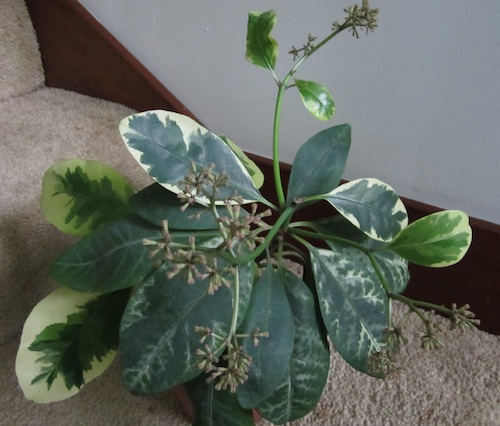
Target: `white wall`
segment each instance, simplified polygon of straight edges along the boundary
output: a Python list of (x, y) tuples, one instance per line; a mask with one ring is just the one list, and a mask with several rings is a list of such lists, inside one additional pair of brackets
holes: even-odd
[[(460, 208), (472, 216), (500, 224), (500, 73), (500, 0), (441, 0), (432, 1), (372, 0), (372, 4), (381, 8), (379, 27), (374, 33), (357, 40), (346, 32), (308, 61), (299, 71), (298, 78), (316, 80), (329, 87), (336, 101), (337, 113), (328, 125), (317, 121), (304, 110), (296, 93), (287, 92), (281, 153), (283, 160), (291, 163), (298, 147), (313, 134), (327, 126), (348, 122), (353, 125), (353, 143), (345, 178), (376, 177), (392, 185), (400, 195), (445, 208)], [(275, 83), (265, 70), (250, 65), (244, 58), (247, 15), (249, 10), (278, 10), (278, 22), (273, 34), (281, 46), (277, 73), (282, 77), (293, 63), (287, 52), (292, 45), (302, 45), (310, 31), (320, 39), (328, 34), (332, 22), (343, 17), (342, 9), (355, 0), (324, 0), (310, 1), (288, 0), (258, 1), (188, 0), (80, 0), (82, 4), (212, 131), (225, 134), (248, 151), (271, 157), (272, 114), (276, 91)]]

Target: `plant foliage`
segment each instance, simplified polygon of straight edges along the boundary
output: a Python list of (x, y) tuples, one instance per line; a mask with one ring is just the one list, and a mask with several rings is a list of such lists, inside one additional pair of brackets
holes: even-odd
[[(447, 308), (407, 298), (402, 294), (409, 280), (408, 262), (433, 267), (447, 267), (463, 259), (471, 242), (471, 230), (464, 212), (445, 211), (429, 215), (409, 225), (405, 207), (392, 187), (376, 178), (363, 178), (341, 183), (351, 143), (351, 127), (344, 123), (322, 130), (305, 142), (295, 156), (286, 195), (281, 180), (279, 164), (279, 138), (284, 95), (287, 90), (297, 90), (305, 107), (319, 120), (329, 120), (336, 110), (332, 95), (322, 84), (297, 77), (300, 65), (345, 29), (358, 36), (361, 30), (372, 31), (376, 26), (377, 11), (365, 1), (348, 9), (344, 22), (335, 22), (331, 34), (315, 45), (313, 35), (301, 49), (291, 49), (296, 63), (282, 80), (275, 73), (279, 45), (270, 35), (276, 23), (275, 11), (249, 13), (246, 60), (268, 71), (278, 86), (272, 139), (275, 198), (269, 200), (259, 192), (264, 174), (233, 142), (206, 129), (187, 116), (159, 109), (133, 114), (121, 121), (119, 129), (126, 147), (155, 183), (134, 194), (120, 173), (96, 162), (75, 160), (59, 163), (47, 171), (43, 184), (42, 209), (48, 220), (64, 231), (83, 236), (75, 245), (60, 255), (49, 267), (49, 274), (63, 286), (35, 308), (26, 323), (17, 361), (18, 378), (27, 396), (39, 402), (48, 402), (71, 396), (108, 364), (109, 354), (120, 348), (123, 382), (130, 392), (143, 395), (164, 392), (182, 384), (193, 401), (197, 425), (253, 425), (251, 408), (278, 425), (293, 421), (312, 411), (321, 396), (329, 370), (330, 351), (336, 351), (354, 368), (373, 377), (384, 377), (392, 372), (405, 321), (395, 324), (391, 314), (391, 302), (396, 299), (408, 305), (408, 316), (414, 312), (423, 321), (422, 347), (435, 348), (443, 344), (424, 307), (449, 315), (452, 328), (467, 329), (478, 324), (467, 306)], [(296, 220), (296, 212), (319, 206), (331, 215), (316, 221)], [(302, 265), (302, 276), (291, 271), (287, 257)]]
[(35, 307), (26, 321), (16, 362), (16, 371), (21, 385), (27, 398), (40, 403), (58, 401), (73, 395), (86, 383), (92, 380), (105, 371), (115, 356), (119, 341), (119, 326), (128, 296), (128, 291), (120, 291), (103, 295), (92, 293), (81, 293), (62, 287), (50, 294)]
[(43, 178), (42, 185), (41, 210), (48, 221), (64, 232), (75, 235), (83, 236), (97, 229), (101, 224), (119, 217), (129, 211), (128, 201), (134, 192), (123, 175), (106, 165), (96, 161), (75, 159), (58, 162), (47, 170)]

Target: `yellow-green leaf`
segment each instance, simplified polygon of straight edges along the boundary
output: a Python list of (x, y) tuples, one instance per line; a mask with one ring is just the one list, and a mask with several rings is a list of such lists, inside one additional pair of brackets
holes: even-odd
[(121, 315), (127, 299), (127, 292), (119, 292), (103, 296), (95, 293), (81, 293), (63, 287), (53, 292), (37, 304), (28, 317), (25, 323), (16, 360), (16, 373), (25, 397), (38, 403), (49, 403), (69, 398), (78, 392), (82, 386), (102, 374), (115, 358), (118, 341), (118, 328)]
[(304, 105), (310, 113), (318, 119), (324, 121), (331, 119), (333, 117), (335, 110), (335, 106), (333, 98), (331, 94), (327, 88), (319, 83), (312, 81), (308, 81), (295, 79), (296, 86), (299, 91), (302, 101)]
[(83, 236), (98, 228), (101, 224), (115, 219), (129, 212), (128, 201), (134, 192), (125, 177), (114, 169), (97, 161), (75, 159), (58, 162), (46, 171), (42, 182), (41, 211), (47, 220), (63, 232), (74, 235)]
[(269, 35), (274, 27), (277, 17), (275, 11), (272, 10), (267, 12), (250, 12), (248, 18), (246, 59), (251, 63), (269, 70), (273, 71), (276, 63), (278, 52), (278, 43)]
[(391, 250), (413, 263), (430, 267), (443, 267), (450, 266), (460, 261), (465, 255), (472, 241), (472, 232), (467, 216), (463, 211), (449, 210), (431, 214), (414, 222), (400, 232), (387, 248)]
[(256, 188), (259, 189), (261, 188), (264, 182), (264, 176), (262, 172), (258, 166), (248, 157), (240, 147), (230, 140), (224, 135), (221, 135), (220, 138), (230, 147), (233, 152), (244, 165), (252, 180)]

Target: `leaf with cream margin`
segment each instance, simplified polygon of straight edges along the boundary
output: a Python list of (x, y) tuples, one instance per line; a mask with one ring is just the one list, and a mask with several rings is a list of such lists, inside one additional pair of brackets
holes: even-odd
[(463, 211), (449, 210), (431, 214), (414, 222), (400, 232), (387, 248), (413, 263), (424, 266), (438, 268), (454, 265), (464, 257), (472, 241), (472, 232), (467, 216)]
[(17, 355), (15, 368), (18, 380), (26, 398), (38, 403), (49, 403), (66, 399), (78, 393), (84, 385), (102, 374), (109, 366), (115, 357), (118, 345), (119, 325), (128, 297), (128, 291), (121, 291), (105, 295), (78, 292), (62, 287), (50, 294), (36, 305), (25, 322)]
[[(219, 187), (215, 195), (216, 204), (224, 204), (224, 200), (237, 195), (241, 196), (246, 203), (260, 201), (269, 204), (255, 186), (246, 168), (225, 142), (218, 136), (203, 127), (191, 118), (181, 114), (160, 110), (155, 110), (131, 115), (122, 120), (119, 127), (122, 138), (130, 152), (147, 173), (158, 183), (176, 194), (182, 193), (187, 186), (183, 183), (187, 175), (191, 173), (193, 166), (199, 171), (212, 167), (211, 172), (215, 175), (226, 174), (229, 178), (226, 186)], [(197, 194), (196, 201), (207, 204), (208, 200), (206, 196)], [(212, 193), (213, 187), (205, 186), (207, 192)]]
[(326, 200), (345, 218), (365, 234), (374, 240), (388, 242), (392, 241), (399, 232), (407, 226), (408, 218), (405, 206), (392, 187), (377, 179), (371, 178), (362, 178), (343, 184), (327, 194), (313, 198)]
[(70, 234), (80, 236), (86, 235), (96, 229), (102, 224), (123, 216), (129, 212), (128, 200), (135, 193), (125, 177), (113, 168), (97, 161), (89, 160), (73, 159), (58, 162), (52, 166), (45, 172), (42, 182), (42, 190), (40, 204), (42, 213), (47, 220), (61, 231)]

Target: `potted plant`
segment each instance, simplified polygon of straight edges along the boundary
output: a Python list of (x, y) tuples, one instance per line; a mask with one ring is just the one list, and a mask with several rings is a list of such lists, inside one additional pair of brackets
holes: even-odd
[[(246, 58), (251, 63), (268, 70), (278, 86), (272, 139), (275, 201), (268, 200), (258, 191), (264, 179), (256, 165), (225, 136), (218, 136), (182, 114), (158, 110), (139, 113), (124, 118), (119, 127), (125, 145), (155, 183), (135, 193), (122, 174), (96, 161), (70, 160), (57, 163), (46, 172), (42, 186), (41, 211), (59, 229), (82, 238), (51, 263), (48, 273), (62, 286), (36, 305), (25, 324), (16, 363), (18, 378), (26, 397), (42, 403), (66, 399), (103, 372), (119, 351), (124, 385), (131, 393), (145, 395), (181, 387), (193, 404), (196, 424), (253, 425), (252, 409), (276, 424), (296, 420), (312, 410), (320, 398), (329, 370), (330, 350), (335, 350), (355, 369), (381, 379), (394, 371), (398, 347), (405, 339), (403, 328), (408, 315), (415, 314), (423, 321), (422, 347), (430, 349), (442, 346), (440, 329), (432, 319), (433, 310), (449, 317), (451, 328), (474, 328), (478, 322), (466, 306), (449, 308), (411, 299), (402, 294), (409, 280), (408, 262), (431, 267), (444, 267), (460, 261), (472, 241), (468, 217), (461, 211), (439, 211), (409, 225), (405, 207), (390, 185), (369, 177), (340, 184), (351, 142), (351, 128), (347, 123), (324, 129), (305, 142), (295, 156), (286, 194), (282, 183), (279, 164), (280, 120), (285, 91), (298, 89), (304, 106), (319, 120), (330, 120), (335, 110), (332, 96), (322, 84), (298, 78), (299, 66), (338, 34), (349, 29), (354, 36), (374, 30), (378, 11), (366, 2), (347, 8), (344, 21), (334, 23), (331, 34), (317, 44), (311, 35), (304, 47), (290, 51), (297, 61), (282, 80), (275, 73), (278, 45), (270, 35), (276, 21), (276, 12), (249, 13)], [(321, 203), (330, 207), (329, 217), (311, 221), (295, 220), (296, 213)], [(407, 314), (397, 324), (391, 316), (391, 302), (396, 300), (408, 305)], [(298, 274), (286, 259), (301, 265), (304, 273)]]

